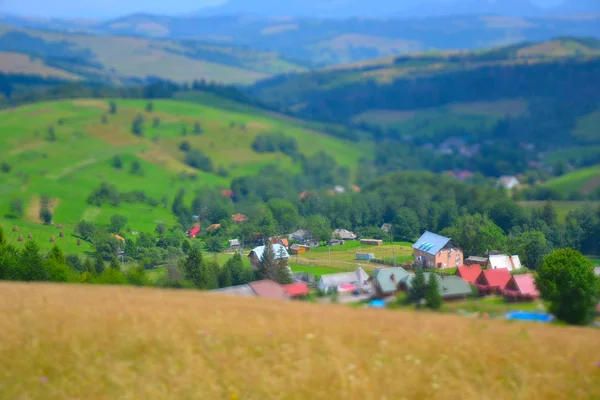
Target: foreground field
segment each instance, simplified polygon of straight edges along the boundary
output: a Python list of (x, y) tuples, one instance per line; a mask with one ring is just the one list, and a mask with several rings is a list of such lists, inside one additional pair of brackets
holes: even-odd
[(600, 336), (596, 330), (465, 319), (458, 317), (396, 311), (351, 309), (346, 307), (223, 297), (195, 292), (177, 292), (130, 288), (16, 284), (0, 283), (0, 313), (4, 316), (0, 323), (0, 383), (1, 398), (46, 399), (167, 399), (451, 399), (596, 399), (600, 397)]

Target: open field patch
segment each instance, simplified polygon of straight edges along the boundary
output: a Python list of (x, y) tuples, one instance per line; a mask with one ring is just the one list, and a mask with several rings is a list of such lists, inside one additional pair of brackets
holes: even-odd
[[(5, 361), (0, 368), (0, 385), (6, 398), (47, 398), (258, 399), (271, 398), (275, 392), (279, 398), (343, 399), (398, 399), (408, 396), (420, 399), (507, 399), (526, 398), (534, 400), (567, 398), (596, 399), (600, 396), (598, 360), (600, 337), (595, 330), (489, 320), (473, 320), (449, 315), (383, 310), (354, 309), (342, 306), (246, 299), (197, 292), (69, 285), (0, 283), (0, 313), (5, 316), (0, 322), (0, 358)], [(402, 371), (403, 385), (398, 385), (398, 371)]]
[(567, 195), (574, 192), (585, 194), (589, 193), (600, 186), (600, 165), (590, 167), (582, 168), (548, 181), (543, 185)]

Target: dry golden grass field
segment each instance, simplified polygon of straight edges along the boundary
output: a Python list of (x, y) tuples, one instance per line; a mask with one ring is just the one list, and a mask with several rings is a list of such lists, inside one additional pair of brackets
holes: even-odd
[(455, 316), (384, 310), (351, 309), (343, 306), (285, 302), (229, 297), (190, 291), (184, 292), (136, 288), (0, 283), (0, 399), (305, 399), (536, 399), (600, 399), (600, 335), (597, 330), (499, 321), (467, 319)]

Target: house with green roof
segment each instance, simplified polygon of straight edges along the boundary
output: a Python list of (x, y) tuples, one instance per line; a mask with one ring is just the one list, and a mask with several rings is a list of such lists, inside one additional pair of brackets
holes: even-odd
[(410, 277), (410, 273), (401, 267), (395, 267), (393, 268), (383, 268), (377, 269), (370, 279), (372, 283), (375, 297), (382, 298), (393, 295), (399, 290), (399, 285)]
[[(441, 276), (436, 274), (432, 274), (438, 279), (441, 295), (444, 300), (461, 299), (471, 296), (472, 292), (471, 286), (468, 282), (457, 276)], [(399, 286), (408, 292), (412, 286), (412, 282), (414, 279), (415, 275), (411, 275)], [(425, 273), (426, 281), (429, 281), (431, 273)]]

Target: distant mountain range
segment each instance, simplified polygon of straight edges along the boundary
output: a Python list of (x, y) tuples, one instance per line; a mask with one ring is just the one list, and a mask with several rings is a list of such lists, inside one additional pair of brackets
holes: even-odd
[[(425, 17), (467, 15), (477, 15), (530, 16), (538, 16), (550, 14), (579, 13), (600, 13), (600, 2), (593, 0), (565, 0), (562, 4), (552, 7), (542, 7), (529, 0), (411, 0), (406, 1), (388, 0), (325, 0), (289, 0), (285, 1), (275, 0), (230, 0), (225, 3), (214, 7), (207, 7), (198, 12), (198, 15), (230, 15), (247, 14), (265, 17), (287, 16), (302, 17), (349, 18), (354, 17), (377, 18), (402, 17)], [(538, 1), (537, 4), (544, 4)]]

